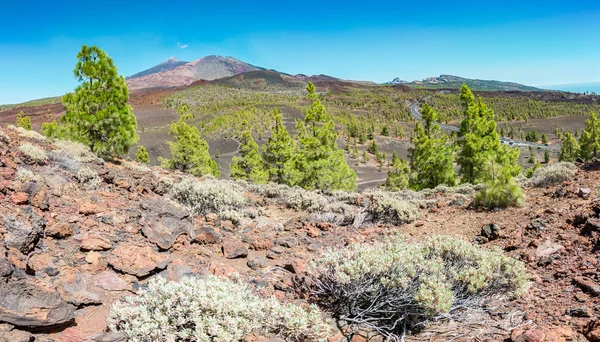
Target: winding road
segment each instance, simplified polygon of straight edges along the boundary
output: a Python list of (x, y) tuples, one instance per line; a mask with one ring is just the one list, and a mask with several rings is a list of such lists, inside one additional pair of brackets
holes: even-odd
[[(531, 142), (518, 140), (502, 137), (500, 138), (501, 143), (509, 145), (511, 147), (521, 147), (530, 146), (539, 149), (560, 150), (561, 146), (560, 144), (555, 144), (551, 145), (535, 143)], [(422, 120), (422, 116), (420, 112), (419, 103), (420, 102), (416, 102), (411, 105), (410, 110), (412, 115), (418, 120)], [(442, 129), (455, 132), (459, 132), (459, 128), (455, 126), (437, 123)]]

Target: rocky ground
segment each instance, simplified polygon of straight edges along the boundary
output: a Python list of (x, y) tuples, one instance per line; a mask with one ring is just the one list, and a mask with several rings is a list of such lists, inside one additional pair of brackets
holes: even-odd
[[(307, 262), (324, 248), (380, 239), (399, 233), (416, 240), (432, 234), (455, 235), (484, 246), (496, 246), (526, 263), (532, 275), (531, 287), (526, 297), (491, 311), (484, 324), (475, 322), (469, 327), (455, 328), (451, 321), (412, 336), (409, 340), (460, 341), (600, 341), (600, 197), (597, 191), (600, 164), (586, 164), (570, 181), (545, 189), (527, 189), (527, 200), (524, 207), (492, 212), (475, 210), (469, 206), (471, 197), (442, 189), (425, 194), (417, 221), (399, 226), (380, 223), (340, 226), (312, 213), (290, 208), (282, 203), (250, 191), (245, 193), (249, 208), (258, 213), (235, 224), (214, 214), (198, 215), (179, 205), (168, 193), (168, 184), (185, 176), (178, 173), (126, 163), (110, 163), (88, 157), (78, 165), (73, 165), (51, 153), (59, 147), (36, 135), (0, 128), (9, 139), (0, 139), (0, 310), (0, 341), (122, 341), (122, 337), (107, 330), (107, 319), (112, 302), (124, 296), (133, 295), (154, 276), (177, 280), (190, 275), (214, 274), (225, 277), (240, 274), (262, 295), (274, 295), (285, 301), (298, 301), (293, 289), (293, 278), (302, 274)], [(18, 149), (26, 142), (40, 147), (53, 157), (35, 162)], [(74, 171), (83, 166), (97, 171), (99, 183), (81, 180)], [(330, 341), (338, 341), (340, 336), (333, 331)], [(261, 340), (255, 336), (248, 340)]]

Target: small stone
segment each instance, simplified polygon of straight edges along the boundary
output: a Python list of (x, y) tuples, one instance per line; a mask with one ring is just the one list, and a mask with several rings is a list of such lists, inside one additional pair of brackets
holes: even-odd
[(149, 246), (142, 247), (129, 243), (121, 243), (114, 249), (108, 259), (109, 264), (116, 269), (122, 272), (137, 276), (138, 277), (143, 277), (148, 275), (155, 270), (161, 270), (167, 267), (170, 261), (168, 254), (156, 252)]
[(114, 224), (113, 216), (109, 215), (102, 215), (101, 220), (102, 223), (113, 226)]
[(591, 193), (591, 189), (589, 188), (579, 188), (578, 192), (578, 196), (583, 199), (588, 199)]
[(274, 242), (278, 245), (289, 248), (292, 248), (298, 245), (298, 241), (296, 238), (292, 237), (283, 237), (278, 239)]
[(270, 240), (271, 239), (258, 237), (251, 243), (250, 248), (257, 251), (268, 250), (272, 248), (273, 244), (274, 243)]
[(230, 241), (223, 244), (222, 248), (224, 256), (229, 259), (240, 258), (244, 258), (248, 256), (248, 250), (244, 244), (238, 241)]
[(83, 234), (78, 234), (73, 236), (72, 240), (79, 243), (81, 250), (90, 251), (99, 251), (108, 250), (112, 248), (111, 244), (109, 240), (97, 234), (90, 234), (87, 233)]
[(218, 244), (222, 241), (221, 237), (213, 228), (209, 227), (205, 227), (200, 229), (196, 232), (196, 236), (194, 240), (192, 241), (202, 244)]
[(98, 264), (102, 256), (99, 252), (95, 251), (91, 251), (86, 254), (85, 261), (90, 264)]
[(130, 289), (131, 285), (126, 281), (121, 278), (118, 274), (113, 271), (108, 270), (93, 276), (93, 280), (96, 285), (101, 288), (108, 291), (124, 291)]
[(600, 294), (600, 285), (596, 284), (594, 281), (589, 278), (585, 277), (575, 277), (574, 279), (573, 277), (573, 282), (577, 285), (583, 290), (595, 296), (599, 296)]
[(11, 199), (13, 202), (13, 203), (18, 205), (27, 204), (29, 196), (27, 193), (23, 192), (17, 192), (11, 195)]
[(100, 207), (95, 203), (87, 202), (80, 205), (79, 212), (80, 213), (84, 215), (91, 215), (96, 214), (100, 212)]
[(566, 311), (566, 314), (575, 317), (582, 317), (587, 318), (592, 317), (592, 311), (587, 307), (576, 307), (570, 309)]
[(302, 260), (298, 259), (294, 259), (284, 265), (284, 269), (285, 269), (295, 274), (303, 273), (306, 269), (306, 263)]
[(554, 243), (549, 240), (546, 240), (543, 244), (537, 247), (536, 252), (536, 256), (537, 258), (541, 258), (548, 257), (556, 253), (564, 248), (563, 246), (557, 243)]
[(492, 224), (485, 224), (483, 227), (480, 235), (490, 240), (490, 241), (498, 239), (500, 236), (501, 227), (494, 223), (490, 223)]
[(320, 236), (321, 235), (321, 231), (317, 228), (312, 225), (308, 224), (306, 227), (307, 235), (310, 237), (316, 238)]
[(253, 270), (258, 270), (267, 267), (268, 263), (267, 259), (266, 259), (263, 257), (259, 257), (252, 259), (248, 260), (247, 265), (249, 267)]
[(60, 239), (61, 238), (69, 237), (69, 236), (73, 235), (73, 229), (71, 225), (71, 224), (64, 222), (59, 222), (46, 227), (45, 231), (45, 235)]

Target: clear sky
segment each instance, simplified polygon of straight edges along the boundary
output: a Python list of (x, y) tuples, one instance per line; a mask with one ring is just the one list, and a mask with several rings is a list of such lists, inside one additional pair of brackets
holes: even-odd
[(232, 56), (252, 64), (289, 73), (325, 74), (341, 78), (385, 82), (397, 76), (408, 81), (447, 73), (472, 78), (505, 80), (534, 85), (595, 82), (600, 80), (600, 0), (540, 1), (519, 0), (473, 1), (410, 0), (376, 1), (258, 1), (146, 0), (142, 1), (0, 0), (0, 103), (14, 103), (36, 98), (65, 94), (76, 86), (72, 71), (76, 62), (75, 57), (82, 44), (98, 45), (112, 57), (122, 74), (129, 75), (157, 64), (171, 56), (190, 61), (212, 54)]

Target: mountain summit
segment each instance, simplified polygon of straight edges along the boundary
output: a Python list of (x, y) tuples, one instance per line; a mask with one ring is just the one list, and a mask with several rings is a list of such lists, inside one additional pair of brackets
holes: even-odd
[(165, 71), (171, 70), (180, 66), (188, 63), (189, 62), (179, 60), (174, 57), (170, 57), (165, 61), (153, 67), (137, 73), (126, 78), (127, 80), (149, 75)]
[(237, 75), (249, 71), (260, 70), (264, 70), (264, 68), (257, 67), (231, 57), (224, 57), (216, 55), (210, 55), (189, 63), (170, 58), (166, 61), (154, 67), (131, 76), (127, 80), (128, 87), (133, 90), (146, 88), (161, 87), (186, 86), (198, 80), (212, 80)]

